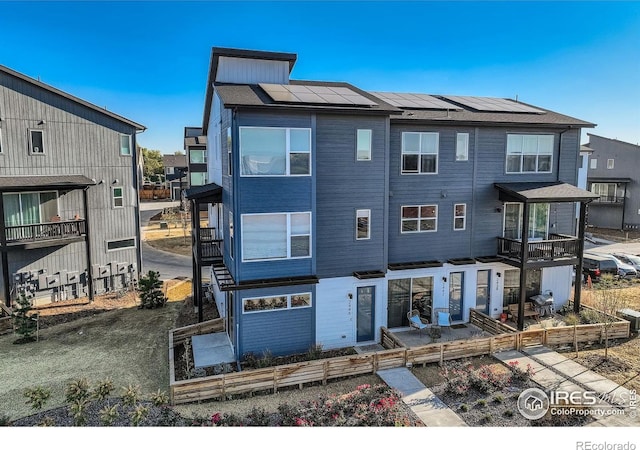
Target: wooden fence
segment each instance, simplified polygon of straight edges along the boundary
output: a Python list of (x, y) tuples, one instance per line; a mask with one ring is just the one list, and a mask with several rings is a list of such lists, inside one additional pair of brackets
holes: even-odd
[[(329, 380), (356, 375), (375, 374), (378, 370), (432, 363), (443, 363), (444, 361), (491, 354), (497, 352), (539, 345), (560, 345), (574, 342), (574, 333), (578, 343), (604, 340), (604, 328), (601, 324), (556, 327), (538, 330), (516, 331), (509, 326), (509, 331), (483, 338), (442, 342), (407, 348), (389, 329), (381, 326), (381, 343), (385, 350), (278, 366), (217, 375), (180, 381), (175, 380), (173, 355), (174, 345), (193, 335), (224, 330), (222, 318), (170, 331), (169, 339), (170, 369), (170, 395), (172, 405), (214, 399), (225, 399), (230, 395), (268, 391), (276, 392), (281, 388), (295, 386), (301, 389), (306, 384), (320, 382), (325, 385)], [(609, 339), (629, 337), (630, 325), (628, 321), (621, 320), (611, 325)], [(477, 323), (483, 324), (487, 331), (500, 329), (498, 325), (492, 324), (479, 314), (475, 314)]]
[(471, 308), (470, 313), (470, 323), (494, 335), (506, 333), (513, 333), (518, 331), (518, 330), (506, 324), (496, 320), (489, 316), (477, 310)]
[(170, 198), (170, 189), (144, 189), (139, 191), (139, 198), (142, 200), (161, 199), (165, 199)]

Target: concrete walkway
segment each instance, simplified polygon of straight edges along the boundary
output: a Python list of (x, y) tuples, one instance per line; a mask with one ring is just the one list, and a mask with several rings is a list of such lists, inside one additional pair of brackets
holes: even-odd
[(386, 384), (400, 392), (403, 402), (408, 405), (411, 409), (427, 427), (462, 427), (467, 426), (465, 422), (443, 402), (437, 397), (416, 378), (407, 368), (401, 367), (402, 368), (387, 369), (379, 371), (376, 373)]
[[(596, 391), (599, 396), (598, 406), (608, 409), (613, 405), (620, 405), (624, 404), (623, 398), (628, 403), (630, 393), (627, 389), (546, 347), (540, 346), (526, 349), (522, 351), (511, 350), (497, 353), (492, 356), (507, 364), (517, 361), (519, 365), (524, 371), (529, 364), (534, 372), (532, 377), (534, 381), (543, 387), (546, 391), (555, 390), (573, 392)], [(587, 426), (640, 426), (640, 417), (631, 417), (630, 413), (618, 416), (606, 416), (594, 415), (595, 421)]]

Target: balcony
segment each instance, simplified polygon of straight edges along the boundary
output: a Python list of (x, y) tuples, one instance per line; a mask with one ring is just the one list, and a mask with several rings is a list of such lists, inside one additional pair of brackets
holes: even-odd
[(71, 242), (81, 241), (85, 239), (86, 235), (86, 220), (73, 220), (71, 221), (66, 221), (36, 224), (19, 226), (6, 226), (5, 231), (7, 245), (10, 246), (36, 244), (30, 246), (34, 248), (46, 246), (61, 245)]
[(624, 197), (618, 196), (600, 196), (593, 201), (592, 204), (601, 204), (615, 206), (623, 206), (624, 204)]
[[(580, 240), (576, 237), (567, 235), (555, 234), (550, 234), (549, 239), (532, 241), (528, 242), (528, 256), (527, 263), (532, 262), (564, 260), (578, 258)], [(514, 261), (521, 262), (522, 242), (519, 240), (498, 237), (498, 255)]]
[(200, 246), (200, 258), (202, 263), (207, 265), (222, 262), (223, 258), (221, 248), (223, 240), (215, 238), (215, 228), (199, 228)]

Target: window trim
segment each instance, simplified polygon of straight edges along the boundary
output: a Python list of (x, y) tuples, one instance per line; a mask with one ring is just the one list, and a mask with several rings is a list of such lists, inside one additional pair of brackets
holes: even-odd
[[(356, 209), (355, 214), (356, 219), (355, 228), (355, 240), (371, 240), (371, 209)], [(359, 237), (359, 219), (367, 217), (367, 233), (366, 237)], [(364, 212), (367, 215), (359, 215)]]
[[(28, 135), (29, 141), (29, 154), (38, 156), (45, 155), (45, 134), (43, 129), (29, 128), (28, 133), (30, 134)], [(39, 133), (41, 134), (42, 146), (42, 151), (40, 152), (34, 152), (33, 149), (33, 137), (32, 133), (34, 133), (35, 132)]]
[[(126, 250), (135, 249), (138, 247), (137, 240), (135, 236), (130, 237), (118, 239), (111, 239), (105, 240), (105, 250), (107, 253), (114, 252), (122, 250)], [(128, 241), (129, 240), (133, 240), (133, 246), (122, 247), (113, 249), (109, 249), (109, 243), (124, 241)]]
[[(242, 314), (247, 314), (264, 313), (280, 311), (286, 311), (309, 308), (313, 307), (313, 295), (311, 291), (306, 292), (299, 292), (290, 294), (274, 295), (269, 295), (254, 297), (246, 297), (242, 299)], [(245, 300), (256, 300), (272, 298), (276, 298), (278, 297), (287, 297), (287, 306), (284, 308), (276, 308), (259, 310), (249, 311), (245, 310)], [(309, 299), (310, 301), (309, 305), (291, 307), (292, 297), (301, 295), (309, 295)]]
[[(461, 162), (468, 161), (469, 157), (469, 143), (470, 133), (466, 132), (464, 133), (456, 133), (456, 144), (455, 161), (457, 162)], [(463, 137), (465, 138), (464, 147), (464, 157), (462, 158), (458, 158), (459, 142), (458, 138)]]
[[(465, 231), (466, 229), (467, 207), (466, 203), (456, 203), (455, 205), (454, 203), (453, 216), (453, 230), (456, 231)], [(456, 207), (461, 205), (464, 206), (464, 214), (461, 216), (456, 215)], [(463, 224), (462, 228), (456, 228), (456, 219), (461, 219), (463, 220)]]
[[(414, 131), (403, 131), (401, 137), (401, 149), (400, 172), (401, 175), (437, 175), (439, 170), (439, 132), (429, 131), (422, 132)], [(426, 155), (435, 155), (436, 158), (435, 163), (435, 172), (421, 172), (421, 159), (418, 160), (418, 169), (416, 172), (410, 171), (405, 171), (404, 166), (405, 144), (405, 136), (409, 134), (419, 134), (421, 144), (422, 136), (427, 134), (436, 136), (436, 153), (423, 153)], [(424, 154), (419, 151), (418, 156)], [(406, 153), (409, 154), (416, 154), (414, 153)]]
[[(372, 161), (372, 140), (373, 136), (372, 129), (356, 129), (356, 161)], [(360, 132), (368, 132), (368, 149), (362, 150), (367, 152), (368, 157), (364, 158), (360, 158), (359, 155), (360, 150), (359, 149), (360, 139), (359, 141)]]
[(593, 170), (597, 169), (597, 164), (598, 160), (597, 158), (593, 158), (591, 159), (590, 160), (590, 169), (594, 169)]
[[(111, 189), (111, 203), (112, 209), (115, 209), (124, 208), (124, 187), (122, 186), (112, 186)], [(117, 206), (115, 203), (117, 198), (119, 198), (123, 201), (121, 206)], [(115, 191), (116, 189), (120, 189), (122, 194), (121, 196), (117, 197), (115, 195)]]
[[(129, 134), (120, 134), (120, 156), (131, 157), (132, 157), (132, 136)], [(122, 141), (123, 137), (127, 137), (128, 139), (128, 153), (123, 153)]]
[[(427, 204), (417, 205), (401, 205), (400, 218), (400, 230), (401, 234), (431, 233), (437, 232), (438, 228), (438, 204)], [(418, 217), (414, 218), (405, 219), (403, 216), (403, 208), (418, 208)], [(410, 220), (418, 220), (418, 225), (417, 230), (413, 231), (403, 231), (403, 223)], [(420, 220), (426, 220), (426, 219), (435, 221), (435, 228), (432, 230), (420, 230)], [(435, 207), (435, 217), (421, 217), (420, 212), (423, 207)]]
[[(285, 130), (285, 174), (266, 174), (264, 175), (242, 174), (242, 164), (240, 164), (239, 171), (240, 177), (253, 178), (282, 177), (307, 177), (312, 176), (313, 172), (312, 168), (313, 138), (313, 130), (309, 127), (280, 127), (258, 126), (240, 126), (238, 136), (240, 161), (242, 158), (242, 129), (274, 129)], [(290, 136), (291, 130), (302, 130), (309, 131), (309, 152), (297, 151), (291, 151), (291, 141)], [(291, 154), (309, 154), (309, 173), (305, 174), (291, 174)]]
[[(517, 224), (518, 237), (514, 238), (506, 238), (507, 239), (512, 239), (518, 241), (522, 241), (522, 227), (524, 218), (523, 216), (524, 204), (519, 202), (504, 202), (503, 209), (502, 238), (505, 238), (507, 205), (518, 205), (518, 226)], [(541, 240), (547, 240), (550, 233), (550, 228), (551, 214), (550, 203), (535, 203), (531, 205), (546, 204), (546, 216), (547, 216), (545, 232), (545, 237)], [(535, 208), (530, 208), (529, 212), (530, 216), (527, 220), (530, 220), (532, 212), (534, 215), (534, 225), (535, 223)], [(539, 240), (530, 236), (528, 238), (529, 243)], [(533, 228), (529, 225), (529, 233), (531, 234)]]
[[(189, 164), (207, 164), (207, 150), (205, 149), (189, 149)], [(192, 156), (195, 152), (202, 152), (203, 154), (203, 161), (201, 162), (195, 162), (192, 160)]]
[[(204, 172), (190, 171), (189, 174), (189, 185), (192, 186), (202, 186), (207, 184), (208, 180), (208, 172)], [(203, 183), (201, 184), (193, 184), (193, 180), (192, 179), (194, 175), (199, 175), (202, 174), (203, 176)]]
[(614, 160), (613, 158), (609, 158), (608, 160), (607, 158), (607, 169), (609, 170), (614, 169)]
[[(20, 207), (20, 220), (21, 224), (17, 226), (26, 226), (23, 222), (22, 194), (39, 194), (38, 201), (38, 213), (40, 217), (40, 221), (38, 224), (52, 223), (51, 220), (42, 221), (42, 203), (40, 195), (44, 193), (56, 193), (56, 214), (59, 215), (60, 213), (60, 192), (57, 190), (44, 190), (42, 191), (32, 191), (10, 192), (0, 193), (0, 195), (19, 195), (18, 199)], [(4, 216), (0, 220), (5, 220)], [(6, 215), (6, 208), (5, 213)]]
[[(241, 214), (241, 249), (242, 256), (241, 261), (244, 263), (248, 263), (274, 261), (281, 261), (312, 258), (313, 254), (313, 220), (311, 211), (295, 211), (291, 212), (277, 212)], [(245, 259), (244, 242), (245, 244), (244, 233), (245, 228), (244, 223), (244, 218), (247, 216), (263, 216), (266, 215), (286, 215), (287, 237), (287, 257), (276, 257), (257, 259)], [(295, 236), (307, 236), (307, 234), (291, 234), (291, 214), (307, 214), (309, 217), (309, 255), (305, 256), (291, 256), (291, 238)]]
[[(555, 135), (547, 133), (507, 133), (506, 136), (505, 161), (505, 174), (548, 174), (553, 173), (554, 153)], [(521, 153), (509, 153), (509, 138), (512, 136), (533, 137), (539, 138), (544, 136), (548, 136), (552, 138), (551, 147), (551, 153), (540, 153), (539, 144), (539, 140), (538, 142), (535, 155), (536, 157), (536, 171), (524, 171), (524, 158), (525, 154), (523, 149), (521, 149)], [(549, 164), (549, 171), (542, 171), (538, 170), (538, 159), (540, 155), (549, 155), (551, 158)], [(509, 171), (509, 155), (520, 155), (520, 171)]]

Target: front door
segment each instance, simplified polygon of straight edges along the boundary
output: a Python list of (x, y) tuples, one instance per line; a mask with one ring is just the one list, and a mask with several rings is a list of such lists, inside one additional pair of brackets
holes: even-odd
[(477, 273), (477, 279), (476, 302), (476, 309), (486, 314), (489, 314), (490, 292), (489, 288), (490, 284), (490, 270), (479, 270)]
[(374, 329), (375, 311), (375, 286), (370, 286), (366, 287), (357, 287), (357, 342), (372, 341), (375, 337)]
[(452, 321), (461, 321), (463, 316), (463, 299), (464, 277), (464, 272), (453, 272), (450, 274), (449, 287), (449, 308), (450, 316)]

